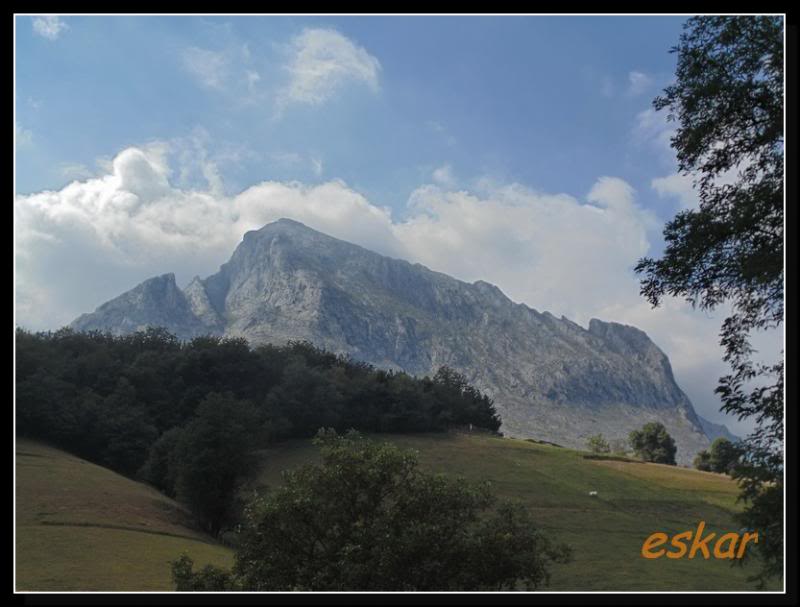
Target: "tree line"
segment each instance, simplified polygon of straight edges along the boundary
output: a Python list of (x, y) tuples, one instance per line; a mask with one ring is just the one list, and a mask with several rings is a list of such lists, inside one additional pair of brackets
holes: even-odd
[(67, 328), (52, 332), (33, 333), (19, 328), (16, 333), (16, 432), (20, 435), (45, 441), (131, 477), (142, 479), (189, 506), (208, 530), (216, 535), (227, 522), (233, 522), (236, 505), (232, 497), (245, 472), (253, 467), (254, 450), (282, 440), (312, 437), (320, 427), (382, 433), (438, 432), (469, 425), (495, 432), (501, 425), (492, 400), (470, 385), (464, 376), (444, 366), (432, 377), (416, 378), (401, 372), (386, 371), (318, 348), (307, 342), (252, 347), (242, 338), (199, 337), (185, 343), (159, 327), (121, 337), (102, 332), (79, 333)]

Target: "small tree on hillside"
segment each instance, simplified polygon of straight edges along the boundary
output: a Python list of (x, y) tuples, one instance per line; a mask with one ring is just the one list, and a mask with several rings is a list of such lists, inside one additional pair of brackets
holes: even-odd
[(694, 467), (699, 470), (708, 471), (731, 475), (735, 473), (736, 469), (743, 463), (742, 459), (745, 453), (745, 449), (740, 445), (732, 442), (728, 439), (723, 437), (719, 437), (712, 444), (709, 449), (699, 452), (694, 461)]
[(592, 453), (601, 454), (606, 454), (610, 453), (611, 449), (609, 444), (601, 433), (591, 436), (587, 440), (587, 447)]
[(629, 442), (634, 453), (643, 460), (649, 462), (676, 465), (675, 455), (677, 451), (674, 441), (662, 423), (656, 422), (651, 422), (644, 425), (641, 429), (630, 432), (629, 437)]
[(693, 467), (697, 469), (697, 470), (709, 472), (712, 471), (712, 468), (710, 460), (710, 456), (707, 450), (703, 450), (698, 453), (693, 461)]
[(712, 470), (719, 473), (732, 474), (734, 470), (739, 464), (744, 452), (742, 447), (726, 438), (720, 437), (713, 442), (709, 449), (709, 461)]

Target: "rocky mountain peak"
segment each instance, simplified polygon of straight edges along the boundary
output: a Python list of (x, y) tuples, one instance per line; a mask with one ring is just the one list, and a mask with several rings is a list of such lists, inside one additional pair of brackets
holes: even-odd
[(151, 325), (164, 326), (184, 340), (202, 334), (241, 336), (255, 344), (307, 339), (318, 346), (384, 367), (421, 375), (434, 373), (444, 364), (464, 373), (473, 384), (494, 398), (507, 435), (542, 439), (568, 446), (583, 447), (587, 436), (601, 432), (609, 439), (626, 437), (629, 431), (649, 421), (662, 421), (675, 438), (679, 448), (679, 461), (687, 462), (710, 443), (688, 399), (675, 382), (668, 358), (639, 328), (592, 319), (587, 330), (568, 319), (511, 302), (498, 287), (484, 281), (467, 283), (417, 264), (387, 257), (326, 235), (291, 219), (282, 219), (246, 233), (229, 260), (214, 274), (204, 279), (195, 277), (183, 291), (177, 288), (174, 275), (166, 274), (149, 280), (73, 322), (75, 329), (106, 329), (123, 334)]

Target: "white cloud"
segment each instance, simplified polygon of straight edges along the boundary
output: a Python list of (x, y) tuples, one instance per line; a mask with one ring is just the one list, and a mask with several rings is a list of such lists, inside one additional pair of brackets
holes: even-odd
[(682, 209), (696, 209), (699, 205), (699, 199), (693, 185), (694, 180), (693, 176), (674, 173), (673, 174), (653, 179), (651, 183), (652, 188), (658, 193), (660, 197), (673, 197), (678, 199)]
[(66, 30), (69, 26), (57, 16), (53, 15), (34, 17), (32, 23), (34, 32), (50, 40), (56, 40), (60, 35), (62, 31)]
[(650, 145), (659, 155), (664, 165), (674, 166), (677, 158), (671, 142), (676, 130), (674, 124), (667, 121), (667, 111), (656, 111), (651, 107), (637, 114), (633, 133), (636, 143)]
[[(569, 196), (540, 194), (517, 184), (487, 187), (481, 195), (432, 185), (419, 188), (410, 196), (410, 217), (402, 222), (393, 221), (390, 211), (372, 203), (336, 179), (313, 187), (295, 183), (263, 182), (230, 197), (223, 194), (216, 165), (205, 154), (202, 142), (196, 147), (183, 148), (208, 176), (204, 184), (196, 182), (193, 188), (175, 187), (167, 160), (170, 146), (162, 143), (124, 150), (113, 159), (111, 172), (82, 182), (74, 182), (57, 192), (48, 191), (16, 198), (18, 256), (22, 260), (50, 258), (58, 264), (60, 247), (68, 248), (78, 239), (96, 263), (106, 263), (109, 273), (126, 273), (126, 288), (151, 274), (172, 270), (187, 281), (192, 273), (209, 274), (229, 256), (244, 232), (286, 215), (331, 234), (389, 254), (417, 261), (467, 280), (485, 279), (496, 283), (514, 299), (587, 321), (592, 310), (617, 302), (617, 293), (624, 283), (635, 290), (629, 268), (648, 248), (646, 233), (653, 218), (635, 203), (633, 190), (621, 179), (601, 178), (583, 202)], [(119, 292), (96, 289), (95, 273), (88, 273), (82, 285), (63, 285), (63, 289), (81, 292), (85, 299), (78, 308), (53, 305), (51, 325), (66, 321)], [(31, 284), (45, 284), (59, 279), (54, 275), (39, 275), (24, 266), (21, 274)], [(596, 292), (590, 305), (583, 301), (587, 287)], [(177, 154), (181, 163), (188, 161), (183, 154)]]
[(228, 77), (229, 59), (224, 52), (217, 52), (195, 47), (189, 47), (182, 52), (181, 58), (184, 67), (202, 86), (212, 89), (223, 90)]
[(232, 42), (215, 50), (191, 46), (183, 49), (179, 55), (180, 62), (184, 70), (202, 87), (225, 98), (234, 106), (250, 106), (266, 102), (270, 93), (264, 85), (262, 75), (253, 65), (254, 59), (247, 44)]
[(84, 179), (92, 177), (94, 174), (89, 168), (82, 164), (78, 163), (64, 163), (59, 166), (59, 173), (64, 177), (68, 179)]
[(457, 181), (453, 173), (452, 168), (449, 164), (442, 165), (444, 166), (439, 167), (432, 172), (432, 178), (435, 183), (446, 188), (454, 188)]
[(365, 50), (337, 31), (330, 29), (308, 28), (291, 41), (291, 56), (286, 68), (289, 74), (289, 82), (279, 93), (277, 103), (279, 111), (293, 103), (313, 105), (321, 105), (339, 91), (345, 84), (352, 82), (365, 84), (375, 93), (379, 88), (379, 73), (381, 69), (379, 61)]
[[(36, 329), (58, 327), (151, 276), (173, 271), (182, 285), (195, 275), (208, 276), (227, 260), (244, 233), (282, 217), (291, 217), (317, 230), (391, 256), (407, 259), (470, 282), (481, 279), (498, 285), (512, 300), (568, 317), (585, 326), (591, 316), (631, 324), (644, 329), (671, 358), (676, 376), (694, 399), (700, 413), (713, 417), (718, 405), (712, 391), (723, 368), (717, 341), (721, 316), (713, 319), (677, 300), (669, 300), (655, 311), (641, 298), (632, 267), (649, 249), (648, 235), (655, 227), (655, 218), (637, 203), (635, 191), (621, 178), (601, 177), (583, 199), (565, 194), (545, 194), (518, 184), (484, 183), (478, 192), (456, 191), (443, 185), (425, 185), (410, 195), (407, 219), (395, 220), (389, 209), (377, 206), (339, 180), (315, 185), (266, 181), (229, 196), (213, 178), (193, 187), (175, 187), (165, 145), (156, 143), (143, 148), (127, 148), (112, 160), (111, 171), (83, 182), (74, 182), (63, 188), (15, 198), (17, 324)], [(216, 165), (201, 155), (197, 163)]]
[[(651, 187), (663, 198), (674, 198), (678, 200), (681, 209), (686, 210), (698, 209), (700, 205), (699, 193), (694, 184), (699, 181), (700, 173), (686, 174), (675, 172), (668, 175), (651, 180)], [(744, 169), (749, 163), (743, 162), (741, 166), (729, 168), (711, 181), (715, 186), (731, 185), (738, 181), (739, 171)]]
[(628, 87), (627, 91), (629, 95), (634, 96), (639, 95), (647, 91), (653, 85), (653, 79), (648, 75), (639, 71), (631, 71), (628, 75)]

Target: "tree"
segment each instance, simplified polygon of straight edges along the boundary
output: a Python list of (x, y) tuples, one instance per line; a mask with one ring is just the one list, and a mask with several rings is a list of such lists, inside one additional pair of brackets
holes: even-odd
[(711, 445), (709, 449), (709, 465), (714, 472), (732, 475), (738, 465), (743, 454), (742, 448), (737, 444), (724, 437), (718, 437)]
[[(699, 208), (681, 212), (664, 227), (665, 249), (661, 260), (641, 259), (635, 268), (642, 276), (642, 293), (656, 307), (665, 295), (685, 297), (692, 305), (711, 310), (726, 303), (731, 311), (722, 324), (720, 338), (731, 373), (721, 378), (716, 391), (722, 399), (722, 411), (756, 421), (756, 429), (746, 440), (748, 466), (741, 467), (735, 475), (743, 489), (740, 497), (748, 503), (741, 520), (750, 528), (770, 512), (770, 525), (783, 524), (783, 502), (773, 499), (774, 491), (783, 491), (783, 360), (768, 364), (752, 361), (751, 333), (778, 328), (783, 324), (783, 199), (784, 185), (783, 18), (770, 16), (704, 16), (688, 19), (675, 51), (678, 55), (676, 79), (653, 103), (657, 110), (668, 109), (667, 119), (679, 123), (673, 141), (681, 173), (694, 178), (700, 201)], [(782, 573), (782, 544), (782, 532), (775, 532), (758, 544), (765, 566), (757, 581)]]
[[(322, 448), (322, 465), (308, 465), (284, 475), (284, 484), (266, 497), (254, 501), (248, 509), (237, 549), (233, 571), (237, 585), (246, 590), (468, 590), (535, 589), (548, 582), (550, 564), (569, 560), (569, 548), (554, 544), (537, 529), (526, 510), (517, 504), (496, 502), (487, 484), (475, 485), (440, 475), (425, 474), (419, 470), (416, 455), (391, 445), (372, 442), (353, 432), (341, 437), (331, 430), (319, 433), (315, 442)], [(183, 565), (182, 578), (188, 584), (203, 584), (210, 575), (197, 580)]]
[(676, 465), (675, 455), (677, 450), (674, 440), (668, 433), (664, 425), (658, 422), (651, 422), (646, 424), (639, 430), (630, 431), (629, 440), (631, 447), (635, 454), (645, 461), (649, 462)]
[(199, 405), (195, 416), (178, 435), (175, 446), (177, 453), (172, 457), (165, 458), (177, 468), (167, 474), (174, 479), (177, 499), (187, 505), (213, 535), (219, 533), (223, 523), (229, 518), (234, 495), (240, 481), (252, 467), (255, 447), (261, 438), (259, 418), (255, 409), (250, 402), (235, 399), (231, 393), (210, 393)]
[(693, 461), (693, 467), (697, 469), (697, 470), (709, 472), (713, 471), (710, 460), (710, 453), (706, 450), (700, 450)]
[(144, 463), (150, 446), (157, 439), (157, 430), (148, 418), (147, 413), (137, 398), (135, 389), (125, 377), (120, 377), (114, 392), (103, 401), (103, 413), (98, 423), (98, 434), (106, 438), (106, 445), (100, 462), (113, 469), (132, 476)]
[(473, 423), (481, 428), (496, 432), (501, 427), (501, 421), (494, 406), (493, 400), (469, 384), (466, 376), (446, 366), (441, 366), (433, 378), (433, 384), (434, 392), (441, 403), (445, 403), (444, 407), (448, 412), (447, 424), (456, 425), (465, 425)]
[(155, 487), (170, 497), (175, 497), (176, 483), (176, 476), (179, 471), (179, 446), (182, 440), (183, 428), (179, 427), (174, 427), (161, 435), (150, 448), (147, 459), (139, 471), (137, 476)]
[(602, 434), (597, 434), (589, 437), (587, 440), (587, 446), (590, 451), (597, 454), (607, 454), (611, 452), (611, 447)]

